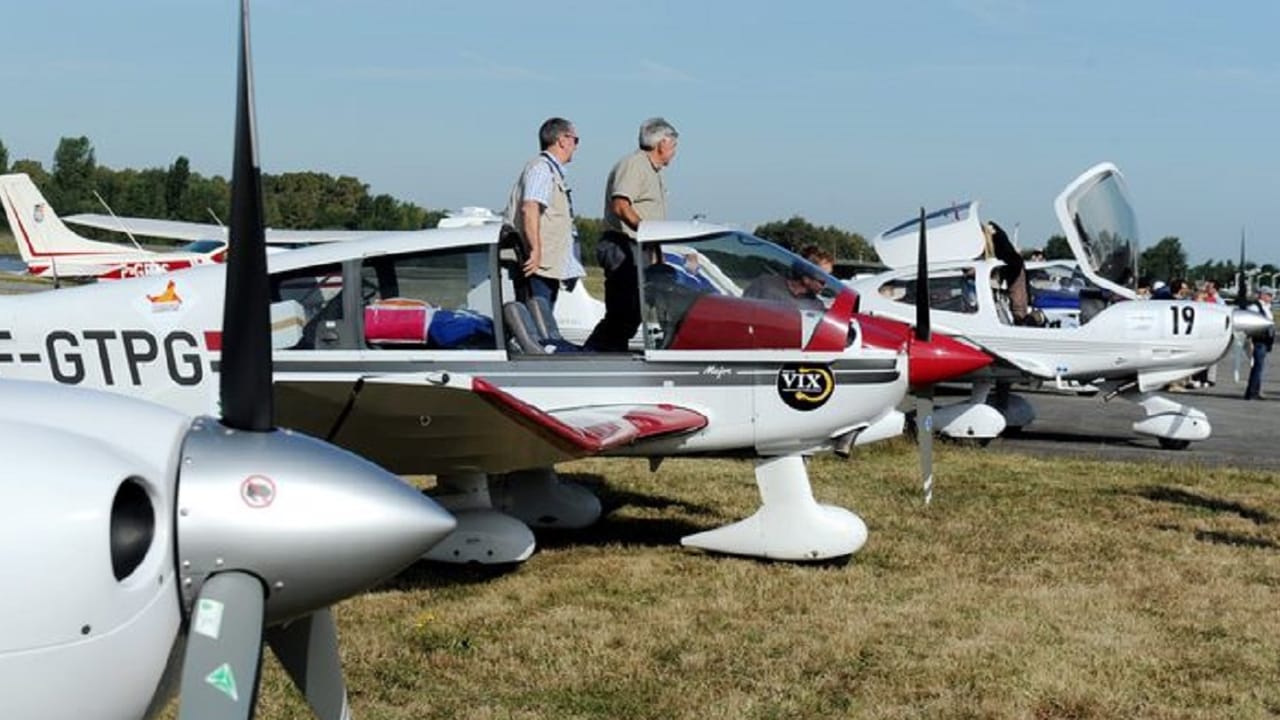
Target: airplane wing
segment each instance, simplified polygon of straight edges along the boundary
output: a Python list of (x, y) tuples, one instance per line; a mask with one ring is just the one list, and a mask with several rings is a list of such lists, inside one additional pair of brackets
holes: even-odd
[[(62, 218), (66, 223), (118, 232), (127, 232), (133, 235), (186, 241), (190, 242), (213, 239), (226, 240), (226, 228), (220, 225), (182, 221), (130, 217), (85, 213)], [(378, 231), (340, 230), (279, 230), (267, 228), (266, 233), (267, 244), (311, 244), (349, 240), (374, 234)]]
[(508, 393), (482, 378), (450, 373), (336, 377), (276, 375), (275, 392), (278, 423), (335, 442), (397, 473), (412, 474), (473, 471), (500, 472), (544, 466), (599, 453), (649, 439), (697, 431), (707, 426), (708, 418), (695, 410), (667, 404), (599, 405), (545, 411)]

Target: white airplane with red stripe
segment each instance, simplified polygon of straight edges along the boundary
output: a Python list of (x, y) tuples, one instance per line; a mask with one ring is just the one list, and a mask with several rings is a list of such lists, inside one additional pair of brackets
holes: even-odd
[[(168, 220), (92, 214), (79, 214), (64, 218), (59, 216), (26, 173), (0, 175), (0, 200), (21, 256), (31, 275), (42, 277), (111, 280), (161, 274), (209, 264), (226, 262), (227, 228), (217, 225)], [(265, 234), (269, 253), (296, 246), (346, 240), (367, 236), (369, 232), (345, 230), (282, 230), (266, 229)], [(136, 244), (130, 246), (86, 238), (68, 227), (68, 223), (128, 235)], [(136, 243), (136, 237), (157, 238), (167, 241), (180, 241), (184, 244), (171, 250), (146, 249)]]
[[(560, 482), (548, 468), (564, 460), (596, 454), (647, 456), (656, 465), (668, 455), (756, 456), (762, 509), (750, 519), (685, 538), (685, 544), (717, 551), (798, 560), (850, 555), (865, 541), (866, 527), (855, 514), (814, 502), (802, 459), (807, 453), (851, 447), (901, 433), (904, 418), (897, 407), (909, 387), (973, 371), (991, 361), (986, 353), (942, 335), (918, 342), (905, 324), (858, 315), (858, 294), (782, 248), (742, 232), (706, 223), (654, 222), (641, 226), (640, 252), (663, 258), (660, 248), (698, 257), (708, 281), (693, 289), (672, 280), (678, 273), (663, 262), (644, 270), (640, 291), (646, 330), (628, 353), (585, 353), (560, 338), (545, 306), (516, 302), (497, 225), (409, 232), (309, 247), (270, 255), (275, 389), (280, 424), (330, 440), (399, 473), (436, 473), (460, 527), (432, 556), (460, 561), (505, 562), (522, 560), (534, 549), (529, 524), (576, 528), (593, 522), (601, 512), (599, 501), (581, 488)], [(219, 359), (224, 267), (212, 265), (174, 274), (0, 299), (0, 376), (37, 379), (135, 394), (189, 412), (213, 411)], [(766, 275), (809, 282), (797, 304), (742, 298), (742, 290)]]
[(224, 261), (226, 252), (226, 241), (202, 241), (171, 251), (155, 251), (84, 238), (68, 228), (45, 199), (27, 174), (0, 175), (0, 196), (11, 231), (30, 274), (42, 277), (117, 279), (159, 274)]

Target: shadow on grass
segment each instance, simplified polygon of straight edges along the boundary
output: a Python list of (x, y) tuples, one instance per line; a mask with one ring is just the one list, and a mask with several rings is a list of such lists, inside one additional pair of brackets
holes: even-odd
[[(648, 518), (618, 517), (615, 512), (626, 507), (716, 517), (716, 509), (666, 496), (638, 493), (613, 487), (600, 474), (566, 473), (561, 478), (581, 485), (600, 498), (603, 511), (601, 519), (593, 526), (578, 530), (539, 528), (534, 530), (539, 550), (616, 544), (647, 547), (679, 545), (680, 538), (716, 526), (715, 520), (704, 524), (673, 518)], [(407, 591), (429, 588), (464, 586), (485, 583), (517, 570), (522, 564), (483, 565), (475, 563), (463, 565), (421, 561), (374, 588), (370, 592)]]
[(1195, 530), (1195, 536), (1196, 540), (1218, 544), (1240, 547), (1274, 549), (1280, 549), (1280, 545), (1272, 540), (1238, 533), (1217, 531)]
[(1168, 503), (1218, 512), (1232, 513), (1259, 525), (1275, 523), (1275, 517), (1265, 511), (1247, 506), (1240, 503), (1202, 495), (1178, 488), (1163, 486), (1148, 486), (1137, 490), (1135, 494), (1151, 501)]
[(618, 544), (648, 547), (678, 545), (681, 537), (708, 528), (688, 520), (668, 517), (640, 518), (618, 516), (617, 511), (630, 508), (657, 511), (682, 515), (697, 515), (716, 516), (716, 510), (706, 505), (688, 502), (668, 496), (639, 493), (613, 486), (602, 476), (595, 474), (567, 473), (561, 475), (562, 480), (576, 483), (588, 489), (601, 500), (604, 515), (594, 526), (578, 530), (567, 530), (548, 528), (535, 530), (540, 548), (557, 548)]
[(561, 473), (561, 479), (581, 485), (599, 497), (606, 515), (624, 507), (664, 510), (674, 510), (685, 513), (715, 515), (716, 509), (707, 505), (689, 502), (667, 496), (644, 494), (618, 488), (612, 485), (601, 475), (585, 473)]

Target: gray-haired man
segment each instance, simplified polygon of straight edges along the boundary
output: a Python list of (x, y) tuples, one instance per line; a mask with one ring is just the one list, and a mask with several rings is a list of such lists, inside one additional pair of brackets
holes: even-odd
[(641, 324), (637, 270), (637, 230), (642, 220), (662, 220), (666, 218), (666, 191), (661, 172), (675, 157), (678, 141), (678, 131), (662, 117), (645, 120), (639, 131), (639, 149), (621, 159), (611, 170), (606, 184), (604, 218), (605, 229), (597, 248), (597, 258), (605, 273), (605, 294), (606, 314), (586, 341), (587, 349), (608, 352), (626, 352), (630, 340)]

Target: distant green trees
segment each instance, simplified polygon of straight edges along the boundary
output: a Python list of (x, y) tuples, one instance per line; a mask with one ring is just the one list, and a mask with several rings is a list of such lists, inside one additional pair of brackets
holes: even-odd
[(1064, 235), (1057, 234), (1052, 236), (1048, 239), (1044, 248), (1044, 252), (1046, 260), (1055, 260), (1062, 259), (1073, 260), (1074, 256), (1067, 239)]
[(0, 141), (0, 174), (8, 173), (8, 151), (2, 141)]
[(1163, 238), (1153, 246), (1143, 251), (1140, 256), (1138, 269), (1141, 276), (1145, 276), (1153, 280), (1187, 279), (1187, 272), (1188, 268), (1185, 252), (1182, 248), (1178, 237), (1168, 236)]
[(838, 259), (853, 260), (876, 260), (875, 253), (865, 238), (856, 232), (845, 231), (830, 225), (818, 227), (798, 215), (783, 221), (774, 221), (758, 226), (754, 231), (755, 235), (772, 241), (793, 251), (799, 251), (806, 245), (815, 244), (829, 251)]
[[(196, 222), (223, 222), (229, 213), (230, 183), (221, 176), (206, 177), (192, 171), (188, 157), (178, 156), (168, 168), (128, 169), (115, 170), (97, 165), (92, 143), (84, 136), (59, 140), (51, 173), (37, 161), (22, 158), (8, 168), (8, 152), (0, 143), (0, 170), (27, 173), (60, 215), (103, 211), (95, 192), (118, 214)], [(398, 200), (388, 194), (370, 195), (368, 186), (353, 177), (310, 172), (263, 174), (266, 223), (276, 228), (411, 230), (434, 226), (445, 213)]]

